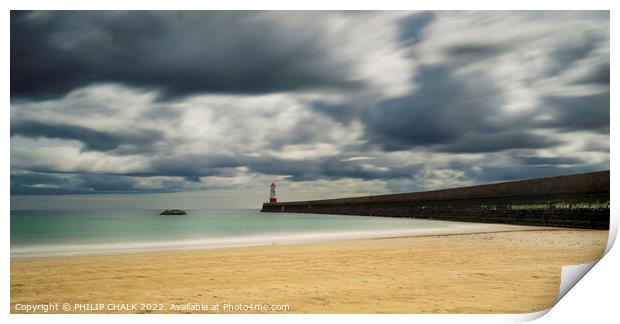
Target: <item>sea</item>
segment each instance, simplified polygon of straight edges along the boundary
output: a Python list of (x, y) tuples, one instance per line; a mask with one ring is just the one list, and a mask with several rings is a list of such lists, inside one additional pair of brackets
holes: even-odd
[(299, 213), (263, 213), (255, 209), (190, 209), (185, 216), (159, 216), (161, 210), (147, 209), (115, 210), (12, 210), (10, 217), (10, 257), (33, 257), (106, 254), (174, 250), (287, 244), (296, 243), (332, 241), (349, 239), (376, 238), (457, 233), (477, 230), (481, 224), (416, 219), (339, 215), (326, 215)]

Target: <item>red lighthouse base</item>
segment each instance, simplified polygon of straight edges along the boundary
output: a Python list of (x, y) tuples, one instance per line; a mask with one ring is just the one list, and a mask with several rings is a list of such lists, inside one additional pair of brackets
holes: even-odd
[(276, 202), (277, 204), (277, 198), (270, 198), (269, 203), (275, 204)]

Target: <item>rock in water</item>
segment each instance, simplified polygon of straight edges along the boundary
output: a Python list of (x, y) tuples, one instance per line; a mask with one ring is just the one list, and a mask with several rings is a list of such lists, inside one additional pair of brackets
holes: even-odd
[(159, 214), (162, 215), (169, 215), (173, 216), (178, 215), (186, 215), (187, 213), (183, 210), (178, 210), (174, 209), (176, 210), (165, 210)]

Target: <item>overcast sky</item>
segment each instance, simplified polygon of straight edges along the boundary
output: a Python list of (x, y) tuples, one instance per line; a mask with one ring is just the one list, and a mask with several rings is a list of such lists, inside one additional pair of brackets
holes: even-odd
[(107, 194), (117, 198), (128, 192), (135, 197), (182, 197), (210, 206), (255, 207), (268, 196), (269, 183), (278, 182), (280, 200), (306, 199), (416, 191), (609, 169), (609, 12), (237, 12), (11, 12), (11, 195), (43, 195)]

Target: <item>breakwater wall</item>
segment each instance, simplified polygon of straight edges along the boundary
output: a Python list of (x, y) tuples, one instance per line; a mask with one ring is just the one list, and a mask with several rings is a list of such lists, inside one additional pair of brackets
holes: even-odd
[(610, 171), (602, 171), (589, 173), (509, 182), (458, 188), (421, 192), (358, 197), (307, 201), (264, 203), (261, 212), (280, 212), (400, 217), (470, 222), (499, 223), (522, 225), (599, 229), (608, 229), (610, 217), (609, 207), (610, 195)]

